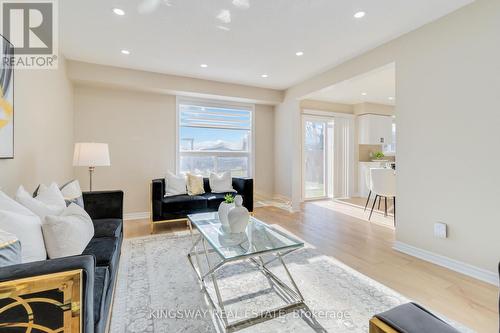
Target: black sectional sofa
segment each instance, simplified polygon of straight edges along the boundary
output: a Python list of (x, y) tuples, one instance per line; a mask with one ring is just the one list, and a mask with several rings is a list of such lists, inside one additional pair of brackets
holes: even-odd
[[(152, 223), (176, 220), (181, 220), (186, 218), (188, 214), (217, 211), (220, 203), (224, 201), (224, 196), (228, 193), (211, 193), (211, 191), (208, 178), (204, 178), (204, 189), (206, 193), (198, 196), (180, 195), (165, 197), (165, 179), (156, 179), (152, 181), (151, 195), (152, 211)], [(253, 179), (239, 178), (232, 178), (232, 185), (239, 195), (243, 196), (243, 205), (251, 212), (253, 212)]]
[[(29, 281), (43, 281), (44, 276), (49, 274), (81, 270), (82, 292), (78, 306), (83, 328), (80, 332), (91, 333), (100, 333), (105, 332), (108, 322), (120, 257), (123, 238), (123, 191), (118, 191), (83, 192), (84, 205), (87, 212), (93, 220), (95, 231), (95, 235), (81, 255), (9, 266), (0, 268), (0, 283), (8, 281), (15, 282), (25, 278)], [(53, 304), (40, 302), (32, 304), (34, 323), (40, 325), (54, 329), (58, 328), (65, 324), (63, 311), (69, 311), (67, 304), (56, 308)], [(22, 311), (11, 311), (0, 314), (0, 322), (22, 323), (27, 320), (26, 313)], [(51, 299), (62, 302), (60, 290), (54, 289), (52, 290), (38, 291), (35, 296), (40, 298)], [(0, 299), (0, 307), (13, 301), (3, 295)], [(22, 298), (35, 297), (31, 294)], [(72, 309), (76, 304), (71, 304)], [(18, 332), (13, 328), (13, 332)]]

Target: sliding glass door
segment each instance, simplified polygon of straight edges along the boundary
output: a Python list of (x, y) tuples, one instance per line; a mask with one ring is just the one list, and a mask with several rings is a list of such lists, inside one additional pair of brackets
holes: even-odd
[(303, 119), (303, 178), (303, 198), (307, 200), (324, 198), (328, 196), (328, 181), (329, 159), (328, 148), (329, 128), (331, 128), (329, 120), (311, 116), (304, 116)]

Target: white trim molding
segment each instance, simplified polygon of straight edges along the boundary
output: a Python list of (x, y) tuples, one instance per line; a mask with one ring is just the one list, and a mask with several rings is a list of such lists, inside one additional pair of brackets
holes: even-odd
[(393, 248), (395, 250), (406, 254), (435, 264), (482, 281), (489, 283), (496, 286), (499, 286), (499, 279), (497, 273), (486, 270), (460, 261), (425, 250), (415, 247), (399, 241), (395, 241)]
[(125, 213), (124, 215), (124, 219), (125, 221), (130, 220), (149, 219), (151, 215), (150, 212), (133, 212), (131, 213)]
[(354, 119), (355, 115), (351, 113), (334, 112), (328, 111), (319, 110), (307, 109), (303, 109), (302, 112), (303, 115), (309, 115), (325, 117), (332, 117), (343, 118)]

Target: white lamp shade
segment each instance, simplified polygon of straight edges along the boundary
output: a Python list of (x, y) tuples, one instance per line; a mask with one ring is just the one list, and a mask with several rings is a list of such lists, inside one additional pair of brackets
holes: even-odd
[(75, 143), (73, 163), (74, 166), (85, 166), (89, 167), (104, 166), (110, 166), (110, 161), (108, 144), (104, 143)]

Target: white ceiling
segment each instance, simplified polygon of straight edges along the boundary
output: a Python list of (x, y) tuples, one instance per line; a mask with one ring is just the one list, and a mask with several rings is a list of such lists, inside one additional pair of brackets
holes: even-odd
[(347, 104), (356, 104), (366, 102), (390, 105), (395, 105), (395, 99), (396, 95), (395, 86), (395, 64), (389, 64), (389, 65), (379, 68), (364, 74), (323, 89), (307, 96), (308, 99)]
[[(71, 59), (115, 66), (279, 89), (287, 88), (392, 39), (449, 13), (473, 1), (471, 0), (256, 0), (59, 0), (61, 29), (61, 48), (64, 55)], [(117, 16), (111, 11), (115, 6), (125, 10), (126, 16)], [(367, 12), (363, 19), (354, 19), (353, 14), (361, 10)], [(122, 55), (120, 49), (130, 49), (131, 55)], [(305, 55), (298, 57), (294, 54), (298, 51), (303, 51)], [(221, 23), (230, 17), (231, 23)], [(207, 64), (208, 68), (201, 68), (199, 64)], [(231, 30), (223, 30), (217, 27), (222, 26)], [(262, 78), (261, 74), (268, 74), (268, 78)]]

